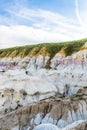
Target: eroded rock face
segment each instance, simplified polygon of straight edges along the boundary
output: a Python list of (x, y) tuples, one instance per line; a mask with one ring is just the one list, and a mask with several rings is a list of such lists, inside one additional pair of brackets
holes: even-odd
[[(80, 122), (80, 125), (76, 124), (76, 126), (72, 127), (71, 123), (81, 120), (87, 120), (87, 68), (86, 64), (87, 60), (87, 50), (83, 50), (66, 57), (65, 54), (57, 53), (49, 63), (51, 68), (48, 70), (45, 68), (50, 58), (48, 55), (40, 55), (32, 57), (18, 58), (1, 59), (0, 64), (0, 119), (0, 126), (1, 130), (6, 130), (7, 128), (10, 130), (30, 130), (41, 124), (48, 123), (54, 124), (56, 126), (60, 129), (63, 130), (86, 130), (87, 124), (86, 122)], [(69, 123), (71, 125), (68, 127)]]
[(83, 95), (82, 99), (77, 98), (76, 96), (71, 99), (71, 100), (68, 98), (58, 98), (56, 95), (56, 98), (51, 98), (40, 102), (32, 105), (26, 106), (15, 111), (5, 115), (5, 116), (0, 117), (0, 128), (4, 130), (4, 129), (8, 128), (11, 129), (18, 126), (21, 130), (25, 130), (29, 127), (32, 128), (40, 124), (49, 123), (56, 125), (59, 128), (63, 128), (67, 126), (69, 124), (71, 124), (76, 121), (81, 120), (86, 120), (87, 118), (87, 96), (86, 99)]
[(25, 106), (32, 103), (37, 102), (46, 98), (50, 98), (48, 97), (53, 96), (57, 93), (57, 88), (51, 83), (39, 77), (33, 76), (32, 78), (30, 75), (30, 77), (26, 75), (24, 70), (15, 70), (15, 72), (14, 74), (14, 70), (10, 70), (8, 71), (2, 75), (1, 73), (0, 78), (1, 78), (0, 89), (0, 113), (6, 113), (16, 109), (19, 107)]

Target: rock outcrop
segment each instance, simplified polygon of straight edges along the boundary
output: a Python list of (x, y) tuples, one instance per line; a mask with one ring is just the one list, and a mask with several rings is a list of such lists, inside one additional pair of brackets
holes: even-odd
[[(65, 47), (65, 45), (58, 48), (54, 49), (53, 50), (55, 54), (51, 53), (50, 49), (45, 47), (39, 46), (34, 48), (29, 51), (29, 53), (24, 50), (23, 53), (14, 50), (13, 52), (0, 59), (0, 130), (31, 130), (39, 128), (41, 128), (37, 125), (43, 124), (42, 126), (44, 126), (44, 124), (48, 123), (55, 125), (57, 129), (64, 130), (86, 130), (87, 128), (87, 64), (87, 50), (86, 46), (81, 44), (81, 46), (74, 51), (68, 55), (69, 52), (68, 52), (67, 48), (72, 46), (67, 45), (67, 47)], [(2, 51), (0, 56), (4, 55), (4, 52)], [(25, 53), (27, 53), (26, 57)], [(15, 55), (18, 54), (17, 56)]]
[[(54, 97), (52, 97), (43, 101), (37, 102), (39, 103), (32, 104), (28, 106), (23, 107), (19, 109), (9, 113), (5, 115), (0, 117), (0, 128), (3, 130), (7, 129), (6, 128), (10, 129), (14, 128), (18, 126), (18, 130), (19, 130), (19, 127), (22, 130), (24, 129), (25, 130), (29, 127), (32, 128), (36, 126), (37, 125), (45, 123), (51, 123), (58, 126), (58, 128), (63, 128), (67, 126), (68, 124), (72, 124), (74, 122), (81, 120), (86, 120), (87, 118), (87, 95), (86, 95), (83, 93), (79, 92), (77, 97), (77, 95), (74, 95), (71, 99), (69, 98), (63, 97), (61, 98), (57, 97), (57, 95)], [(80, 95), (81, 94), (83, 95)]]

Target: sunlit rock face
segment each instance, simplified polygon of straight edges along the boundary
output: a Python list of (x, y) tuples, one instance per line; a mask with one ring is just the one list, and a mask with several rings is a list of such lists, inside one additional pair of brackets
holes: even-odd
[(42, 124), (38, 126), (35, 128), (33, 129), (36, 130), (61, 130), (56, 127), (56, 126), (49, 123), (50, 124)]
[(78, 121), (77, 121), (73, 123), (70, 125), (69, 125), (66, 127), (62, 129), (60, 129), (54, 125), (50, 124), (51, 123), (46, 124), (42, 124), (34, 128), (33, 130), (87, 130), (87, 122), (82, 120)]
[(21, 106), (24, 106), (32, 103), (37, 102), (43, 99), (48, 98), (51, 96), (53, 96), (57, 93), (57, 89), (56, 89), (55, 85), (50, 82), (47, 81), (39, 77), (33, 76), (34, 77), (26, 75), (25, 70), (22, 70), (16, 69), (14, 70), (9, 70), (3, 74), (0, 74), (1, 81), (0, 86), (0, 111), (1, 113), (8, 112), (11, 110), (15, 110), (17, 108)]
[(73, 70), (78, 68), (79, 69), (84, 70), (82, 69), (87, 69), (87, 65), (86, 67), (87, 61), (87, 49), (83, 49), (85, 50), (82, 50), (72, 54), (73, 55), (67, 56), (64, 55), (66, 54), (57, 53), (53, 58), (52, 60), (51, 58), (51, 64), (49, 65), (53, 68), (51, 69), (59, 69), (57, 70), (61, 69), (64, 69), (65, 67), (65, 71), (69, 66), (69, 70), (66, 71), (73, 71)]

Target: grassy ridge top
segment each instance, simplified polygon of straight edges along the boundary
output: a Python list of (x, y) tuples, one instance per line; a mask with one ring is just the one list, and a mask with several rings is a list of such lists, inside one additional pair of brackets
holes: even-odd
[(65, 56), (70, 55), (75, 52), (79, 51), (84, 45), (87, 41), (87, 39), (81, 39), (83, 40), (71, 41), (67, 42), (53, 43), (48, 43), (33, 45), (29, 45), (18, 47), (3, 49), (0, 50), (0, 58), (7, 57), (13, 57), (11, 58), (19, 56), (19, 57), (32, 56), (30, 57), (35, 56), (36, 56), (40, 54), (45, 55), (49, 55), (51, 58), (57, 53), (63, 49), (65, 54), (67, 55)]

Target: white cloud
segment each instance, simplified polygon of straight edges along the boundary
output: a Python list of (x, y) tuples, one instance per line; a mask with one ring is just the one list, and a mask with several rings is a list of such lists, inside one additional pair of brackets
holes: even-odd
[[(54, 42), (70, 40), (82, 38), (85, 38), (87, 34), (87, 30), (81, 25), (78, 24), (76, 20), (71, 20), (70, 18), (66, 18), (66, 17), (59, 14), (60, 13), (55, 13), (50, 11), (39, 9), (31, 9), (24, 7), (20, 7), (19, 5), (14, 8), (11, 7), (7, 12), (9, 13), (10, 17), (10, 18), (3, 17), (3, 20), (1, 15), (0, 19), (1, 23), (5, 22), (5, 25), (0, 25), (0, 48), (4, 48), (7, 47), (23, 45), (30, 44), (39, 43), (50, 42)], [(79, 11), (78, 13), (77, 2), (76, 4), (76, 12), (78, 16)], [(30, 24), (27, 24), (29, 25), (24, 24), (24, 20), (25, 21)], [(10, 26), (6, 26), (6, 24), (8, 25)], [(6, 23), (10, 22), (9, 23), (9, 24)]]
[(37, 43), (50, 42), (54, 42), (66, 40), (73, 40), (73, 38), (81, 38), (81, 34), (77, 36), (74, 35), (76, 35), (74, 32), (73, 37), (69, 36), (69, 32), (67, 30), (67, 32), (63, 34), (63, 33), (54, 32), (50, 31), (46, 31), (41, 29), (35, 29), (34, 27), (30, 27), (21, 25), (9, 26), (2, 26), (1, 24), (0, 29), (0, 47), (8, 47), (22, 45)]
[(0, 47), (5, 47), (14, 46), (27, 44), (40, 43), (47, 42), (51, 42), (54, 41), (52, 42), (60, 41), (63, 37), (66, 41), (69, 37), (62, 34), (55, 33), (53, 32), (45, 31), (41, 29), (36, 29), (32, 27), (23, 26), (19, 25), (15, 25), (17, 26), (9, 26), (11, 27), (7, 26), (0, 26)]

